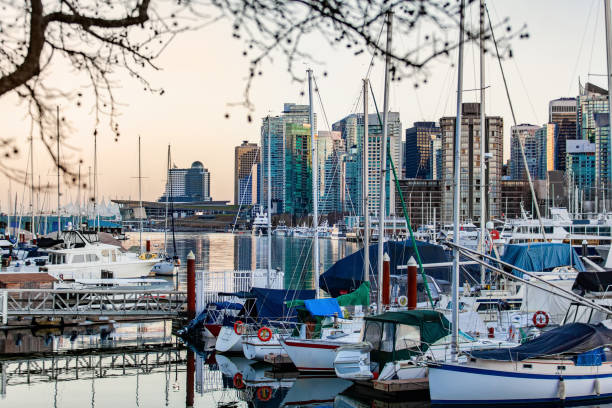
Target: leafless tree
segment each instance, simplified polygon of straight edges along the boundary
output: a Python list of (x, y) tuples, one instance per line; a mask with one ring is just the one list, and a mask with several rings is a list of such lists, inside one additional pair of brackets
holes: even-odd
[[(233, 37), (245, 43), (244, 55), (248, 60), (244, 99), (239, 103), (247, 109), (249, 121), (253, 105), (250, 96), (251, 83), (262, 73), (266, 63), (279, 59), (283, 60), (291, 77), (301, 81), (303, 73), (296, 69), (296, 62), (307, 59), (316, 63), (317, 56), (305, 52), (304, 42), (308, 37), (352, 50), (355, 55), (369, 52), (379, 57), (385, 54), (381, 37), (387, 12), (391, 9), (395, 14), (394, 35), (407, 38), (403, 43), (410, 45), (395, 47), (393, 53), (393, 79), (409, 78), (416, 83), (428, 81), (427, 65), (434, 60), (448, 55), (457, 45), (459, 3), (434, 0), (122, 0), (0, 0), (0, 97), (15, 93), (24, 101), (39, 136), (51, 157), (56, 161), (54, 145), (57, 141), (55, 106), (62, 102), (83, 103), (85, 93), (91, 93), (94, 101), (95, 133), (103, 118), (117, 139), (121, 134), (117, 120), (118, 103), (114, 96), (115, 80), (121, 70), (142, 83), (144, 92), (164, 93), (146, 80), (147, 69), (158, 69), (155, 60), (176, 35), (185, 30), (192, 30), (222, 19), (232, 21)], [(90, 86), (71, 89), (58, 89), (47, 74), (51, 66), (65, 64), (79, 75), (86, 74)], [(503, 52), (508, 56), (510, 39), (526, 36), (524, 27), (514, 31), (505, 19), (494, 28)], [(0, 136), (0, 152), (5, 160), (18, 153), (20, 148), (12, 137)], [(74, 178), (74, 163), (62, 160), (60, 165), (65, 175)], [(479, 29), (467, 26), (465, 39), (470, 42), (478, 37)], [(0, 170), (11, 178), (18, 174), (3, 160)], [(65, 139), (68, 132), (62, 132), (61, 139)], [(68, 127), (67, 123), (62, 118), (62, 127)]]

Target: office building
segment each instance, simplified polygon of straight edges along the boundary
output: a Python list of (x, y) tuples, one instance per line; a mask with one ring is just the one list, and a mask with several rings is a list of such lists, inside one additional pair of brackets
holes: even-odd
[(557, 125), (553, 123), (547, 123), (535, 131), (536, 149), (537, 154), (535, 179), (546, 180), (548, 172), (549, 172), (554, 170), (555, 156), (555, 146), (557, 131)]
[(341, 137), (341, 133), (337, 131), (319, 131), (317, 136), (318, 165), (319, 167), (318, 177), (319, 187), (319, 210), (321, 214), (328, 214), (342, 211), (341, 199), (342, 171), (341, 158), (345, 151), (344, 145), (344, 141)]
[(527, 179), (525, 171), (525, 165), (521, 151), (521, 143), (522, 145), (532, 179), (536, 179), (538, 172), (538, 157), (537, 144), (535, 134), (539, 127), (535, 125), (527, 124), (519, 124), (511, 127), (511, 138), (510, 143), (511, 147), (510, 158), (510, 175), (513, 180), (520, 180)]
[(203, 202), (212, 201), (210, 194), (210, 174), (200, 161), (194, 161), (189, 169), (172, 168), (168, 170), (167, 181), (164, 194), (160, 197), (159, 202), (172, 201), (177, 203), (190, 202)]
[(436, 173), (435, 169), (435, 165), (434, 141), (441, 139), (440, 129), (435, 122), (415, 122), (413, 127), (406, 129), (406, 138), (405, 142), (406, 146), (405, 155), (405, 177), (408, 179), (412, 178), (425, 179), (433, 179), (433, 173)]
[[(402, 193), (412, 228), (415, 229), (422, 225), (427, 224), (440, 223), (442, 194), (441, 187), (441, 180), (436, 180), (416, 179), (404, 179), (399, 181), (400, 189)], [(397, 217), (404, 217), (402, 209), (400, 196), (396, 195)]]
[(284, 212), (299, 216), (308, 215), (312, 210), (312, 159), (311, 148), (310, 125), (306, 124), (285, 123), (285, 177)]
[(256, 165), (259, 161), (259, 146), (255, 143), (250, 143), (244, 140), (241, 145), (235, 147), (234, 178), (234, 204), (247, 206), (253, 204), (253, 181), (256, 177)]
[(568, 140), (566, 148), (566, 168), (567, 174), (571, 182), (572, 189), (578, 189), (586, 201), (594, 201), (595, 197), (594, 187), (595, 185), (596, 171), (595, 167), (596, 159), (596, 145), (586, 140)]
[(580, 138), (577, 128), (577, 102), (576, 98), (559, 98), (549, 102), (548, 123), (556, 124), (556, 132), (554, 144), (554, 158), (553, 169), (558, 170), (565, 171), (566, 140), (574, 140)]
[[(480, 103), (463, 103), (462, 108), (460, 159), (460, 216), (462, 221), (480, 222), (480, 193), (481, 185), (487, 192), (486, 210), (488, 214), (488, 219), (499, 216), (501, 212), (501, 180), (503, 153), (503, 119), (498, 116), (487, 116), (485, 126), (485, 151), (487, 155), (486, 163), (485, 180), (481, 181), (480, 176), (480, 151), (481, 133), (480, 126)], [(453, 216), (454, 155), (455, 117), (444, 117), (439, 120), (442, 135), (442, 220), (446, 223), (452, 222)]]
[(611, 209), (612, 201), (612, 143), (609, 132), (609, 115), (606, 113), (597, 113), (595, 116), (596, 129), (595, 136), (595, 160), (596, 164), (595, 169), (595, 185), (597, 208), (602, 211)]

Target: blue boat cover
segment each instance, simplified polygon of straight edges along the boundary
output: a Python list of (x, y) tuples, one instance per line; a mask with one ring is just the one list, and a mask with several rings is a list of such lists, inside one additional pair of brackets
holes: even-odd
[[(573, 265), (579, 272), (584, 272), (585, 268), (576, 252), (569, 244), (555, 243), (526, 243), (524, 244), (518, 244), (506, 245), (501, 260), (529, 272), (539, 272), (550, 271), (556, 267)], [(517, 270), (512, 270), (515, 276), (522, 277), (523, 273)]]
[(216, 306), (217, 311), (218, 310), (223, 310), (227, 309), (234, 310), (241, 310), (243, 306), (243, 305), (239, 303), (235, 303), (227, 301), (222, 301), (220, 302), (214, 302), (207, 304), (207, 308), (212, 305)]
[(340, 307), (336, 298), (327, 298), (323, 299), (313, 299), (304, 301), (306, 309), (314, 316), (337, 316), (342, 317), (342, 312)]
[(297, 317), (297, 313), (294, 307), (288, 307), (284, 302), (298, 299), (305, 300), (315, 298), (315, 290), (296, 290), (274, 289), (261, 288), (253, 287), (251, 292), (256, 301), (257, 317), (260, 319), (272, 319), (295, 320)]
[[(362, 249), (338, 261), (320, 276), (321, 288), (333, 297), (337, 297), (355, 290), (363, 283), (363, 259), (364, 253)], [(392, 275), (398, 273), (397, 265), (406, 265), (411, 257), (416, 256), (411, 241), (406, 241), (389, 241), (384, 243), (384, 252), (388, 253), (390, 258), (390, 270)], [(445, 262), (450, 260), (442, 246), (417, 240), (417, 246), (423, 263), (432, 263)], [(378, 282), (375, 275), (378, 256), (377, 243), (369, 246), (370, 270), (370, 282)], [(449, 279), (451, 270), (449, 266), (427, 268), (426, 273), (436, 278)], [(399, 273), (405, 274), (405, 271), (399, 271)]]
[(572, 323), (546, 332), (535, 338), (516, 347), (487, 350), (475, 351), (468, 352), (472, 357), (487, 360), (510, 361), (520, 361), (533, 358), (558, 355), (563, 354), (568, 355), (581, 354), (602, 347), (612, 345), (612, 331), (600, 323), (596, 325), (581, 323)]

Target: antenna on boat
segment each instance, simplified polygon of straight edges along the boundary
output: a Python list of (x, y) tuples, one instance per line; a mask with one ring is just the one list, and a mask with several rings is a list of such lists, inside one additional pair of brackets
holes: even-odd
[[(461, 158), (460, 154), (461, 140), (462, 99), (463, 85), (463, 53), (464, 31), (465, 5), (465, 0), (461, 0), (460, 9), (458, 52), (457, 96), (457, 102), (455, 128), (454, 143), (454, 188), (453, 211), (453, 240), (455, 245), (459, 245), (460, 192), (460, 164)], [(453, 247), (453, 266), (451, 287), (452, 299), (452, 317), (451, 358), (453, 362), (457, 362), (458, 346), (458, 328), (459, 320), (458, 309), (459, 267), (459, 251), (457, 247)]]
[(384, 242), (386, 193), (385, 189), (387, 168), (387, 148), (388, 126), (389, 94), (389, 74), (391, 62), (392, 32), (393, 11), (387, 11), (387, 37), (384, 82), (383, 117), (383, 125), (380, 149), (381, 153), (380, 158), (380, 166), (381, 166), (379, 187), (380, 191), (379, 216), (378, 259), (377, 258), (378, 268), (377, 312), (382, 314), (382, 291), (383, 269)]

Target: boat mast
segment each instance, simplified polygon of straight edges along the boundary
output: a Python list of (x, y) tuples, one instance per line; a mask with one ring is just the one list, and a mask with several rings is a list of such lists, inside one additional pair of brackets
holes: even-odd
[(94, 172), (93, 176), (94, 180), (93, 186), (94, 190), (94, 202), (93, 204), (94, 208), (94, 215), (93, 213), (94, 221), (94, 227), (99, 233), (99, 221), (97, 211), (97, 131), (94, 131)]
[(271, 209), (271, 163), (271, 128), (270, 115), (268, 115), (267, 120), (268, 124), (267, 141), (267, 160), (268, 164), (267, 169), (267, 178), (268, 182), (267, 189), (267, 242), (267, 287), (270, 288), (270, 275), (272, 267), (272, 259), (271, 222), (271, 218), (272, 214)]
[(7, 222), (7, 226), (5, 230), (5, 234), (8, 240), (9, 237), (10, 239), (11, 234), (10, 230), (11, 220), (11, 216), (12, 198), (12, 194), (11, 190), (12, 184), (10, 178), (9, 179), (8, 200)]
[[(608, 110), (609, 124), (608, 128), (612, 130), (612, 110), (610, 107), (612, 107), (612, 30), (610, 26), (612, 23), (611, 19), (610, 0), (604, 0), (605, 10), (606, 43), (607, 68), (608, 90), (608, 96), (609, 108)], [(600, 160), (595, 161), (599, 167)], [(604, 197), (604, 213), (605, 211), (605, 195)], [(609, 135), (612, 134), (612, 131), (609, 131)], [(598, 174), (598, 179), (600, 178)], [(609, 189), (608, 192), (609, 195)]]
[[(141, 138), (139, 135), (138, 140), (138, 181), (139, 203), (139, 208), (138, 215), (140, 220), (139, 225), (140, 223), (139, 234), (139, 246), (141, 254), (142, 252), (142, 234), (143, 230), (142, 211), (141, 183)], [(94, 170), (94, 180), (95, 178), (95, 168)]]
[(60, 203), (60, 138), (59, 125), (60, 121), (59, 116), (59, 105), (56, 108), (56, 114), (57, 148), (57, 217), (58, 223), (57, 238), (59, 239), (61, 228)]
[(383, 125), (380, 149), (381, 153), (380, 160), (381, 169), (379, 186), (380, 190), (380, 198), (378, 219), (379, 225), (378, 248), (378, 280), (377, 303), (377, 312), (382, 314), (382, 295), (384, 243), (385, 219), (385, 209), (386, 195), (385, 187), (387, 168), (387, 148), (388, 126), (389, 75), (391, 60), (390, 56), (392, 41), (392, 28), (393, 12), (388, 11), (387, 16), (387, 38), (384, 83), (383, 116)]
[[(460, 7), (459, 35), (458, 48), (457, 102), (454, 141), (454, 189), (453, 212), (453, 240), (455, 245), (459, 245), (460, 192), (460, 168), (462, 103), (463, 81), (463, 54), (465, 0), (461, 0)], [(452, 318), (451, 357), (453, 362), (457, 362), (458, 346), (458, 328), (459, 320), (458, 309), (459, 267), (459, 252), (456, 246), (453, 249), (452, 294)]]
[(312, 163), (312, 173), (313, 219), (314, 232), (313, 237), (313, 257), (315, 292), (315, 297), (319, 299), (319, 254), (318, 231), (318, 169), (317, 146), (317, 142), (315, 137), (314, 124), (313, 99), (312, 94), (312, 69), (307, 70), (308, 77), (309, 99), (309, 114), (310, 128)]
[[(485, 19), (485, 0), (480, 0), (480, 36), (479, 40), (480, 44), (480, 194), (480, 204), (481, 209), (480, 220), (481, 227), (479, 247), (480, 252), (484, 252), (485, 248), (486, 226), (487, 219), (486, 204), (486, 192), (487, 188), (486, 177), (486, 164), (485, 159), (486, 151), (485, 147), (487, 136), (485, 106), (485, 88), (484, 41)], [(486, 268), (481, 264), (481, 270), (480, 283), (483, 288), (485, 282)]]
[[(77, 192), (78, 199), (77, 197), (78, 203), (78, 223), (77, 228), (80, 228), (81, 222), (81, 203), (82, 199), (81, 194), (81, 163), (79, 163), (78, 170), (78, 194)], [(40, 181), (39, 184), (40, 186)]]
[(35, 214), (34, 203), (34, 190), (35, 188), (34, 181), (34, 137), (32, 133), (30, 140), (30, 160), (31, 164), (30, 168), (31, 172), (30, 176), (31, 182), (31, 187), (30, 191), (31, 195), (31, 203), (30, 201), (31, 209), (31, 228), (32, 240), (36, 240), (36, 231), (34, 215)]
[[(164, 253), (165, 251), (167, 257), (167, 238), (168, 216), (168, 201), (169, 191), (166, 192), (165, 210), (165, 214), (164, 235)], [(167, 160), (167, 184), (168, 190), (170, 187), (169, 181), (170, 167), (171, 167), (170, 160), (170, 145), (168, 145)]]
[(369, 257), (370, 229), (369, 211), (368, 207), (369, 195), (368, 166), (368, 140), (369, 136), (368, 121), (368, 91), (369, 81), (367, 78), (363, 80), (363, 102), (364, 128), (362, 146), (362, 180), (363, 184), (362, 188), (363, 202), (363, 210), (364, 221), (363, 236), (364, 250), (363, 254), (364, 258), (364, 276), (363, 280), (368, 283), (369, 279), (370, 261)]

